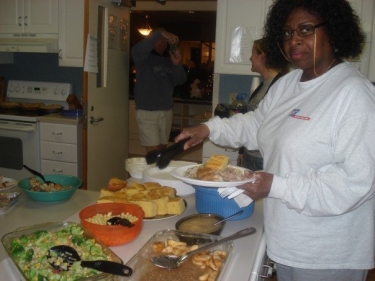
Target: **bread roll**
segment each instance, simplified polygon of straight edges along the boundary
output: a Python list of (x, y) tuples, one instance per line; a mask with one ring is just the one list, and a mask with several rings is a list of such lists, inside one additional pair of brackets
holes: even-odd
[(111, 178), (108, 184), (108, 189), (111, 191), (117, 191), (125, 187), (127, 183), (126, 181), (116, 178)]
[(222, 155), (212, 155), (207, 161), (204, 166), (206, 168), (214, 170), (218, 170), (222, 171), (227, 168), (229, 160), (230, 159), (226, 156)]
[[(171, 214), (168, 213), (168, 208), (167, 204), (171, 199), (176, 197), (176, 189), (171, 187), (166, 186), (162, 186), (158, 183), (154, 182), (149, 182), (142, 184), (133, 182), (128, 185), (116, 191), (109, 190), (109, 188), (105, 188), (101, 189), (100, 193), (100, 197), (97, 201), (97, 203), (112, 202), (117, 202), (132, 203), (138, 205), (142, 208), (145, 213), (145, 218), (152, 218), (156, 216), (172, 215), (180, 211), (175, 211)], [(184, 204), (181, 212), (185, 209)]]
[(168, 214), (173, 215), (178, 215), (182, 213), (185, 209), (185, 205), (183, 199), (184, 198), (179, 197), (175, 197), (177, 198), (170, 199), (167, 203), (167, 210)]

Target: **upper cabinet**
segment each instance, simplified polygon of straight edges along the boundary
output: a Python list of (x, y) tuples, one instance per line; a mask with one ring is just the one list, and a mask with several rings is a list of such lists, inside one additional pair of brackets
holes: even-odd
[(216, 28), (215, 73), (225, 74), (256, 75), (249, 70), (251, 68), (249, 59), (251, 54), (253, 40), (260, 39), (263, 33), (263, 28), (269, 6), (272, 4), (272, 0), (217, 0), (217, 15)]
[(59, 66), (83, 67), (83, 50), (84, 40), (83, 36), (84, 30), (84, 0), (59, 0)]
[(58, 33), (58, 0), (0, 0), (0, 33)]

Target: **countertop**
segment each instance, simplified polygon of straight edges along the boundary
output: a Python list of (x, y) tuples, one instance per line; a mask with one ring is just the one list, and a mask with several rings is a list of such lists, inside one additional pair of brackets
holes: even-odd
[(55, 113), (57, 114), (50, 114), (38, 117), (39, 122), (48, 123), (74, 125), (78, 124), (83, 122), (83, 121), (82, 117), (77, 118), (75, 117), (70, 117), (64, 116), (59, 113)]
[[(99, 196), (99, 192), (83, 190), (77, 190), (73, 197), (64, 202), (53, 204), (38, 203), (30, 199), (23, 193), (18, 203), (10, 208), (7, 213), (0, 216), (0, 222), (2, 226), (0, 232), (1, 237), (5, 234), (18, 228), (50, 221), (66, 221), (79, 222), (78, 212), (85, 206), (94, 203)], [(257, 201), (255, 205), (254, 213), (248, 218), (236, 221), (228, 221), (221, 235), (228, 236), (244, 228), (252, 226), (258, 230), (255, 234), (235, 240), (232, 255), (224, 272), (222, 280), (247, 280), (254, 275), (254, 266), (260, 266), (256, 261), (259, 250), (258, 248), (264, 238), (263, 235), (263, 220), (262, 201)], [(195, 208), (195, 195), (191, 194), (183, 197), (187, 203), (187, 208), (182, 215), (160, 220), (145, 220), (141, 234), (135, 240), (128, 244), (111, 248), (125, 263), (131, 259), (138, 251), (152, 236), (155, 232), (166, 229), (174, 229), (174, 225), (180, 218), (197, 212)], [(11, 280), (15, 277), (20, 280), (10, 268), (14, 267), (6, 253), (2, 245), (0, 247), (0, 271), (1, 273), (0, 280)], [(260, 251), (264, 251), (263, 247)]]

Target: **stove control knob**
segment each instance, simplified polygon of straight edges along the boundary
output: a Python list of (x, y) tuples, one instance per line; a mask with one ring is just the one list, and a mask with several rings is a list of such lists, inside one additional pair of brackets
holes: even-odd
[(66, 95), (66, 90), (64, 89), (61, 90), (61, 95), (64, 96)]
[(59, 94), (59, 89), (57, 87), (54, 91), (54, 94), (57, 95)]

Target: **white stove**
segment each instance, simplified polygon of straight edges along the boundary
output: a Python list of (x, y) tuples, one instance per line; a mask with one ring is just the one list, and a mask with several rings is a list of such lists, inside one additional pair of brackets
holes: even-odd
[[(39, 116), (48, 114), (48, 111), (43, 112), (39, 110), (21, 110), (18, 108), (1, 108), (0, 113), (0, 175), (18, 180), (29, 177), (30, 173), (23, 169), (23, 165), (26, 165), (40, 172), (41, 163), (40, 158), (40, 136)], [(68, 109), (67, 97), (72, 93), (72, 85), (68, 83), (56, 83), (48, 82), (26, 81), (11, 80), (8, 84), (6, 95), (6, 102), (25, 102), (30, 103), (41, 102), (46, 105), (51, 104), (59, 104)]]

